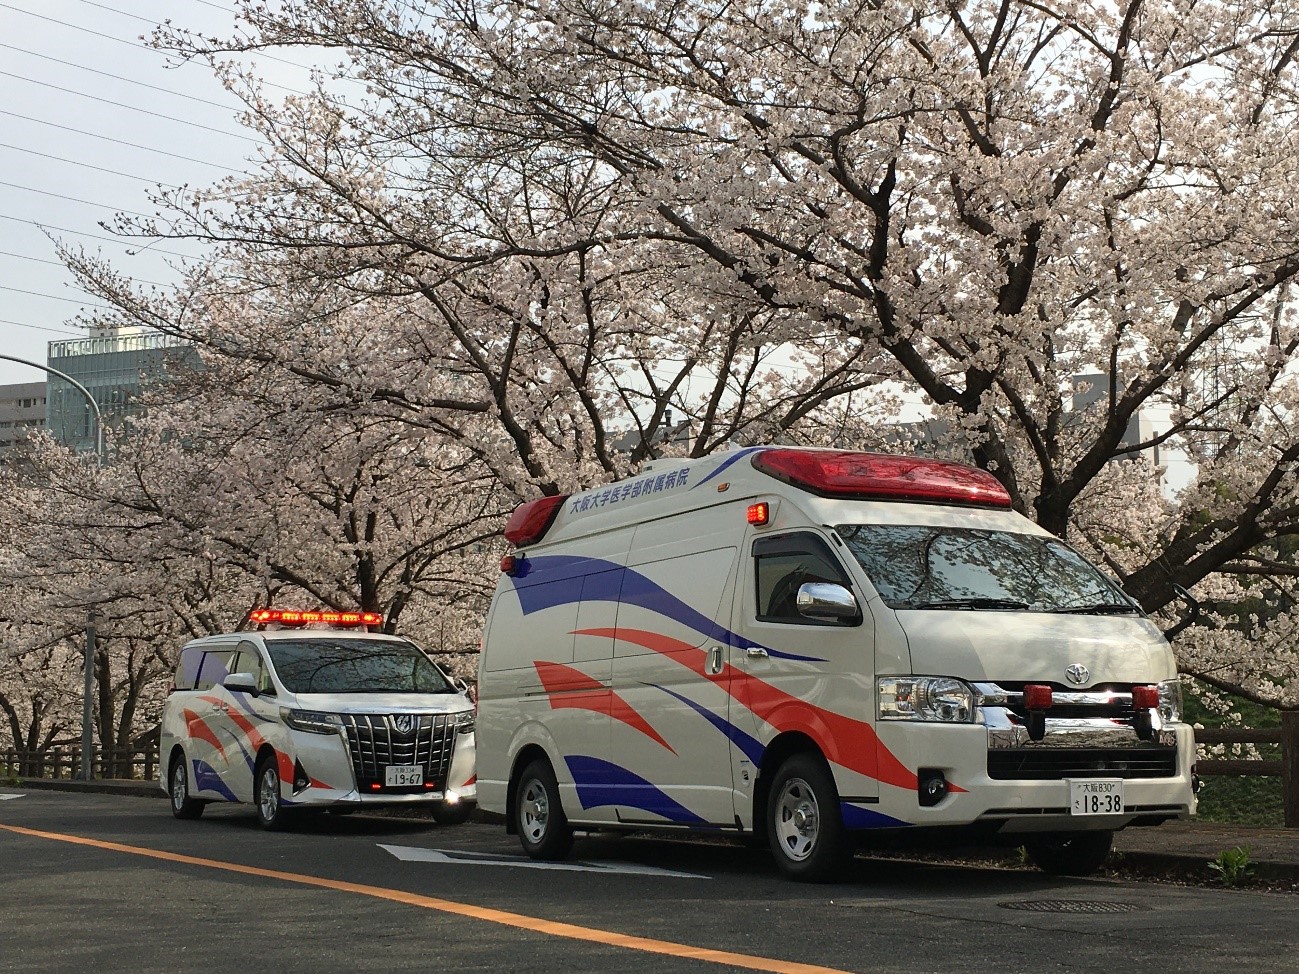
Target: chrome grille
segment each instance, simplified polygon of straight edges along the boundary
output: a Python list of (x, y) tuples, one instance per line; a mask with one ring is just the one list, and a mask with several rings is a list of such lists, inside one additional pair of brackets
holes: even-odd
[[(455, 744), (456, 728), (453, 715), (413, 715), (415, 725), (407, 734), (397, 730), (397, 718), (403, 714), (343, 714), (345, 729), (358, 789), (364, 793), (373, 791), (371, 786), (377, 782), (384, 793), (409, 793), (443, 789)], [(395, 788), (383, 787), (385, 768), (390, 765), (421, 765), (427, 787)]]

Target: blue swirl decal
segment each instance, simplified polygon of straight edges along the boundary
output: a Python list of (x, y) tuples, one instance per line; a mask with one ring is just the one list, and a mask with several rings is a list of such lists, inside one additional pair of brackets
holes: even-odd
[(673, 799), (647, 780), (618, 765), (591, 756), (571, 755), (564, 758), (577, 787), (578, 797), (583, 809), (605, 806), (625, 806), (639, 809), (677, 823), (691, 825), (709, 825), (707, 821)]
[(850, 803), (841, 801), (840, 808), (843, 823), (845, 828), (851, 830), (857, 830), (910, 827), (912, 823), (897, 819), (879, 812)]
[[(512, 579), (524, 615), (585, 600), (630, 604), (668, 618), (704, 635), (706, 639), (742, 649), (752, 647), (765, 649), (771, 657), (802, 662), (825, 662), (825, 659), (784, 652), (752, 641), (732, 632), (690, 606), (641, 573), (606, 560), (577, 556), (550, 555), (527, 559), (527, 571)], [(582, 585), (589, 580), (585, 593)]]
[(680, 694), (656, 684), (648, 684), (670, 695), (690, 707), (702, 716), (733, 743), (749, 760), (756, 767), (760, 767), (765, 748), (759, 741), (746, 733), (734, 724), (708, 709)]
[(743, 449), (732, 454), (706, 477), (692, 485), (689, 489), (693, 490), (713, 479), (744, 457), (749, 456), (766, 448), (764, 447), (751, 447)]

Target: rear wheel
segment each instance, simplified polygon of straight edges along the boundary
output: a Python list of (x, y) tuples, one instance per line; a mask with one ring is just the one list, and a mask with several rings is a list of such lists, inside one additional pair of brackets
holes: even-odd
[(254, 781), (254, 802), (260, 827), (269, 830), (284, 829), (288, 815), (282, 805), (280, 795), (280, 781), (277, 763), (274, 756), (268, 755), (259, 760), (256, 766)]
[(516, 792), (515, 811), (518, 831), (523, 849), (530, 857), (545, 860), (561, 860), (567, 856), (572, 846), (573, 834), (562, 808), (556, 778), (548, 760), (536, 759), (526, 767), (519, 779)]
[(767, 830), (768, 842), (779, 868), (790, 879), (806, 882), (825, 882), (838, 878), (850, 860), (848, 836), (842, 822), (837, 791), (828, 767), (817, 755), (796, 754), (785, 761), (776, 772), (769, 795), (767, 813)]
[(173, 759), (169, 772), (169, 788), (171, 812), (178, 819), (196, 819), (202, 815), (205, 803), (190, 797), (187, 764), (183, 753), (178, 753)]
[(1042, 835), (1025, 840), (1024, 847), (1030, 859), (1044, 872), (1055, 875), (1072, 876), (1088, 876), (1099, 870), (1109, 856), (1113, 840), (1113, 831), (1085, 831)]

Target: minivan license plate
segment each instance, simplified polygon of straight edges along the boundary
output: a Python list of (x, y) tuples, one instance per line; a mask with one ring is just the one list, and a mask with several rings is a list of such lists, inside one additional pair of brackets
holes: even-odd
[(1070, 811), (1072, 815), (1119, 815), (1123, 813), (1123, 779), (1068, 779), (1071, 800)]
[(419, 786), (423, 784), (423, 767), (418, 765), (405, 765), (401, 766), (386, 766), (385, 771), (385, 787), (396, 787)]

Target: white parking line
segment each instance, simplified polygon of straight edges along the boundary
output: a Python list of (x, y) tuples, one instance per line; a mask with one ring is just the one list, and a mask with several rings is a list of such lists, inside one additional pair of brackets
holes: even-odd
[(675, 871), (628, 863), (553, 862), (540, 861), (520, 856), (506, 856), (458, 851), (398, 846), (378, 845), (401, 861), (480, 866), (503, 866), (529, 869), (651, 876), (674, 878), (709, 879), (706, 875)]
[(0, 794), (0, 801), (20, 798), (25, 797), (25, 794)]

